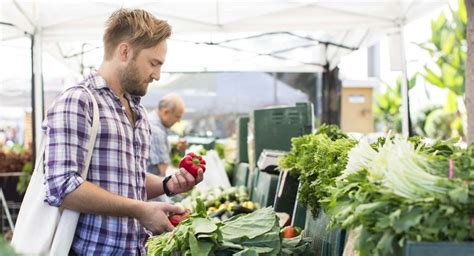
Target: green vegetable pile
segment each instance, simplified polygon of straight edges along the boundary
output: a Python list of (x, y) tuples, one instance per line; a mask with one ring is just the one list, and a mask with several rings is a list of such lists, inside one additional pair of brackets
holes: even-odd
[(148, 255), (172, 256), (178, 253), (181, 255), (204, 256), (211, 255), (304, 255), (309, 246), (309, 241), (300, 236), (290, 239), (280, 239), (280, 229), (278, 225), (278, 219), (272, 208), (263, 208), (252, 213), (239, 215), (219, 223), (214, 223), (206, 214), (206, 210), (202, 201), (198, 199), (195, 213), (191, 214), (189, 218), (183, 221), (171, 232), (156, 236), (150, 238), (147, 243)]
[(331, 193), (325, 210), (332, 218), (332, 223), (356, 231), (357, 235), (355, 246), (361, 255), (392, 255), (399, 252), (406, 241), (466, 241), (474, 238), (474, 230), (471, 224), (472, 206), (472, 179), (474, 178), (473, 145), (464, 150), (449, 143), (438, 142), (433, 145), (424, 144), (419, 141), (415, 142), (395, 137), (375, 147), (363, 140), (350, 151), (348, 163), (343, 173), (337, 180), (336, 185), (330, 189)]
[(339, 176), (346, 166), (347, 160), (347, 154), (352, 147), (358, 143), (354, 140), (349, 138), (345, 135), (334, 125), (323, 125), (316, 134), (307, 135), (292, 139), (292, 149), (286, 156), (280, 159), (279, 164), (280, 168), (289, 170), (290, 174), (299, 177), (300, 185), (298, 200), (315, 214), (320, 208), (320, 201), (329, 195), (328, 189), (335, 184), (335, 178)]
[(314, 213), (322, 209), (331, 219), (331, 226), (336, 226), (355, 231), (357, 236), (355, 246), (361, 255), (393, 255), (399, 253), (407, 241), (459, 241), (474, 240), (474, 145), (462, 149), (453, 141), (437, 141), (429, 144), (418, 137), (404, 139), (395, 136), (382, 138), (371, 144), (364, 140), (357, 142), (349, 138), (334, 126), (323, 126), (317, 133), (292, 139), (292, 149), (279, 163), (280, 168), (287, 170), (293, 175), (299, 177), (300, 185), (298, 200)]
[(195, 209), (197, 198), (203, 200), (205, 207), (209, 209), (210, 207), (219, 208), (222, 204), (234, 202), (238, 204), (245, 202), (249, 200), (249, 196), (247, 192), (247, 188), (244, 186), (237, 186), (239, 187), (222, 188), (224, 187), (210, 188), (206, 189), (202, 191), (196, 189), (192, 190), (191, 194), (182, 200), (179, 204), (188, 209)]

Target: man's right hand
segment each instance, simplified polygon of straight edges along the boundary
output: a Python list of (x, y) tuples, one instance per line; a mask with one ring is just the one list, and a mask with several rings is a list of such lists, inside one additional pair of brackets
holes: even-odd
[(185, 211), (182, 207), (173, 205), (168, 203), (158, 202), (143, 202), (137, 210), (137, 218), (142, 225), (148, 230), (155, 234), (160, 234), (166, 232), (171, 231), (175, 228), (170, 222), (168, 218), (168, 213), (176, 213), (181, 214)]

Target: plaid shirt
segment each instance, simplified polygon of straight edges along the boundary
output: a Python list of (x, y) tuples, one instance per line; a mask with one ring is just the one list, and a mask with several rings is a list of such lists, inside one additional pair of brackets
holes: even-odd
[[(87, 180), (110, 192), (121, 196), (139, 200), (146, 200), (145, 180), (147, 160), (149, 156), (150, 140), (150, 127), (144, 107), (140, 103), (140, 97), (130, 96), (129, 101), (132, 109), (136, 115), (135, 129), (132, 127), (126, 115), (125, 109), (118, 98), (107, 85), (105, 80), (94, 72), (77, 86), (68, 89), (57, 98), (48, 111), (44, 126), (47, 138), (46, 144), (45, 163), (47, 192), (46, 201), (52, 206), (60, 206), (67, 194), (73, 191), (84, 181), (80, 175), (84, 167), (85, 158), (87, 154), (87, 145), (92, 124), (93, 110), (91, 98), (81, 87), (86, 87), (91, 90), (98, 104), (99, 112), (99, 128), (89, 169)], [(144, 241), (148, 236), (144, 228), (136, 219), (125, 217), (117, 217), (89, 214), (81, 214), (78, 223), (72, 247), (78, 255), (145, 255)]]

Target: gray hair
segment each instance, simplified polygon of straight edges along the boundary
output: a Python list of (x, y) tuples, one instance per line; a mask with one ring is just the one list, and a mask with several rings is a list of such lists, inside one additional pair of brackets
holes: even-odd
[(174, 112), (176, 108), (176, 101), (173, 100), (168, 98), (164, 98), (159, 101), (158, 108), (160, 110), (167, 109), (171, 111), (172, 112)]
[(167, 109), (174, 113), (177, 107), (182, 105), (184, 108), (184, 103), (182, 97), (181, 97), (175, 93), (169, 93), (162, 97), (163, 98), (159, 101), (158, 108), (160, 110), (162, 110)]

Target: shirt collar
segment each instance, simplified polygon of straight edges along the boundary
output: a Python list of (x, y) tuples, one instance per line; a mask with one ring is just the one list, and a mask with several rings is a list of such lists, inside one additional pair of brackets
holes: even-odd
[[(93, 70), (95, 71), (91, 71), (91, 72), (87, 78), (87, 80), (91, 81), (91, 83), (92, 87), (99, 90), (102, 89), (109, 89), (112, 93), (112, 90), (110, 90), (110, 87), (104, 78), (97, 73), (97, 71)], [(139, 96), (135, 96), (127, 94), (126, 93), (126, 97), (133, 102), (134, 105), (136, 105), (140, 104), (141, 100), (141, 97)]]

